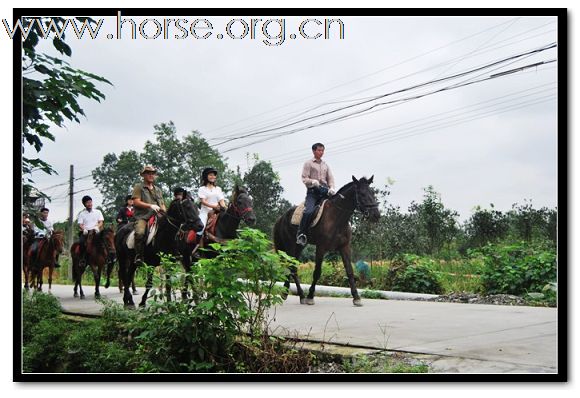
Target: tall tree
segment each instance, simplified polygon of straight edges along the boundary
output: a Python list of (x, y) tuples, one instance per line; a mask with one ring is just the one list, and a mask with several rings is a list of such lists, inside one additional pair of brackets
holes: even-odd
[(140, 179), (139, 173), (142, 167), (142, 163), (139, 153), (133, 150), (123, 152), (118, 156), (113, 153), (106, 154), (103, 159), (103, 163), (91, 172), (95, 184), (99, 189), (103, 197), (102, 207), (103, 213), (109, 215), (115, 213), (117, 209), (123, 206), (125, 197), (131, 192), (132, 188)]
[(289, 207), (289, 202), (282, 197), (284, 190), (280, 183), (280, 178), (277, 172), (274, 171), (270, 162), (260, 161), (255, 157), (256, 162), (250, 170), (244, 175), (243, 180), (244, 185), (249, 189), (250, 193), (253, 198), (254, 208), (256, 215), (256, 228), (271, 236), (273, 226), (277, 218), (281, 215), (283, 211)]
[(198, 132), (194, 131), (184, 137), (179, 138), (173, 121), (154, 126), (154, 133), (155, 139), (146, 141), (142, 152), (132, 151), (125, 151), (117, 155), (111, 152), (105, 156), (101, 165), (92, 172), (94, 181), (103, 196), (103, 206), (108, 213), (122, 205), (125, 196), (130, 193), (134, 184), (141, 180), (139, 173), (144, 164), (152, 164), (158, 171), (158, 177), (156, 183), (162, 188), (166, 201), (171, 199), (173, 190), (177, 185), (191, 190), (195, 198), (200, 182), (201, 172), (206, 167), (211, 166), (216, 168), (220, 175), (219, 184), (225, 192), (229, 191), (233, 185), (233, 174), (218, 151), (210, 147), (208, 143)]
[(196, 190), (200, 184), (201, 173), (205, 167), (215, 167), (219, 174), (219, 185), (226, 192), (231, 190), (232, 186), (233, 173), (229, 170), (225, 160), (219, 152), (211, 147), (198, 131), (193, 131), (181, 139), (178, 136), (175, 124), (171, 121), (168, 123), (164, 123), (154, 126), (155, 141), (146, 141), (142, 155), (143, 162), (155, 166), (158, 170), (159, 175), (157, 182), (168, 195), (177, 185)]
[(427, 254), (433, 254), (440, 251), (445, 243), (451, 243), (458, 229), (457, 224), (457, 219), (459, 215), (456, 211), (445, 208), (440, 195), (431, 185), (424, 189), (424, 197), (421, 203), (412, 202), (409, 208), (409, 212), (417, 218), (418, 224), (421, 234), (425, 236), (427, 241)]
[[(36, 48), (40, 37), (47, 37), (43, 32), (49, 32), (51, 28), (60, 30), (65, 22), (64, 18), (22, 18), (22, 26), (30, 26), (27, 38), (23, 43), (22, 66), (22, 116), (22, 184), (26, 207), (26, 200), (34, 189), (34, 182), (31, 175), (33, 171), (40, 170), (47, 174), (57, 173), (52, 166), (39, 157), (45, 139), (55, 141), (55, 137), (51, 131), (51, 126), (63, 127), (67, 120), (80, 123), (79, 117), (85, 115), (78, 101), (82, 97), (100, 102), (106, 96), (96, 87), (95, 82), (111, 84), (107, 79), (82, 70), (71, 67), (69, 63), (60, 58), (37, 52)], [(72, 49), (64, 42), (64, 33), (60, 38), (55, 36), (52, 41), (53, 46), (59, 53), (71, 57)], [(77, 18), (80, 22), (95, 23), (89, 18)], [(31, 155), (30, 150), (37, 153)], [(48, 197), (41, 192), (41, 196)]]

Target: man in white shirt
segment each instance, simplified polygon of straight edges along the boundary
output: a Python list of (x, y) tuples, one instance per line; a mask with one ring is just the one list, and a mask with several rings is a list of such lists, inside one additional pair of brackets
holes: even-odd
[(35, 224), (34, 227), (36, 237), (41, 238), (45, 236), (50, 235), (53, 231), (53, 227), (52, 222), (48, 220), (49, 209), (45, 208), (41, 208), (39, 216), (39, 219), (43, 226), (44, 227), (40, 227)]
[(86, 195), (82, 198), (82, 202), (85, 209), (80, 212), (78, 216), (78, 222), (80, 230), (79, 236), (80, 250), (80, 260), (82, 265), (86, 264), (86, 237), (91, 230), (98, 234), (103, 228), (104, 218), (100, 210), (96, 209), (93, 209), (93, 204), (91, 196)]

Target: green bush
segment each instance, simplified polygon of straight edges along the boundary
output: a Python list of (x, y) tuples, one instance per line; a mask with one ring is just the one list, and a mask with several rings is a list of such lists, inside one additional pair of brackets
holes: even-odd
[(391, 269), (387, 277), (388, 279), (387, 283), (391, 290), (397, 291), (418, 293), (441, 294), (443, 290), (440, 279), (434, 268), (434, 260), (427, 258), (422, 258), (415, 255), (405, 254), (396, 257), (391, 264)]
[(27, 292), (23, 292), (22, 299), (22, 305), (23, 321), (22, 325), (23, 337), (23, 343), (26, 344), (30, 342), (33, 336), (33, 328), (41, 321), (47, 319), (54, 319), (61, 315), (61, 307), (58, 299), (54, 296), (35, 291), (31, 295)]
[(95, 319), (76, 323), (70, 330), (70, 334), (66, 342), (66, 347), (67, 359), (66, 368), (67, 372), (110, 373), (132, 372), (132, 368), (128, 364), (129, 360), (133, 355), (121, 341), (111, 340), (108, 337), (107, 323), (101, 319)]
[(484, 267), (482, 279), (486, 293), (493, 294), (507, 294), (522, 295), (528, 292), (541, 292), (547, 284), (557, 281), (557, 256), (553, 249), (523, 242), (507, 245), (487, 245), (479, 251), (483, 255)]
[(239, 361), (233, 348), (239, 346), (240, 338), (245, 335), (258, 339), (262, 338), (266, 332), (265, 319), (268, 307), (282, 302), (281, 295), (286, 289), (274, 284), (287, 278), (289, 264), (296, 265), (296, 261), (282, 252), (275, 253), (264, 233), (249, 228), (239, 231), (239, 238), (226, 243), (212, 245), (219, 255), (212, 259), (202, 259), (192, 266), (192, 273), (187, 275), (167, 257), (162, 259), (162, 264), (173, 291), (182, 288), (186, 277), (193, 282), (192, 300), (167, 301), (164, 295), (152, 290), (152, 299), (145, 311), (140, 311), (137, 317), (129, 322), (129, 329), (137, 347), (133, 359), (137, 372), (176, 372), (225, 371), (236, 370)]
[(64, 370), (65, 359), (66, 355), (66, 343), (67, 333), (70, 327), (69, 323), (61, 318), (44, 318), (31, 329), (31, 338), (23, 348), (23, 372), (60, 372)]

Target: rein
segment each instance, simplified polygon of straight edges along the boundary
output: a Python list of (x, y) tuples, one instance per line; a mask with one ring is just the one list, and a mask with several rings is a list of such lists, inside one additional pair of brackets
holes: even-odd
[[(346, 189), (344, 193), (345, 193), (354, 187), (355, 191), (354, 210), (359, 210), (363, 215), (368, 216), (371, 209), (378, 208), (378, 203), (370, 204), (361, 204), (359, 200), (359, 193), (357, 188), (355, 184), (353, 184)], [(342, 210), (351, 210), (342, 207), (337, 204), (333, 202), (335, 206)], [(342, 199), (346, 199), (340, 192), (336, 194)]]

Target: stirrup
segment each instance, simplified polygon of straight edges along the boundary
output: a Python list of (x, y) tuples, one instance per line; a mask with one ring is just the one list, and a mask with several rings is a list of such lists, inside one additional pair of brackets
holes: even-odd
[(297, 236), (296, 244), (297, 243), (298, 245), (305, 246), (307, 243), (307, 238), (305, 234), (302, 233)]

